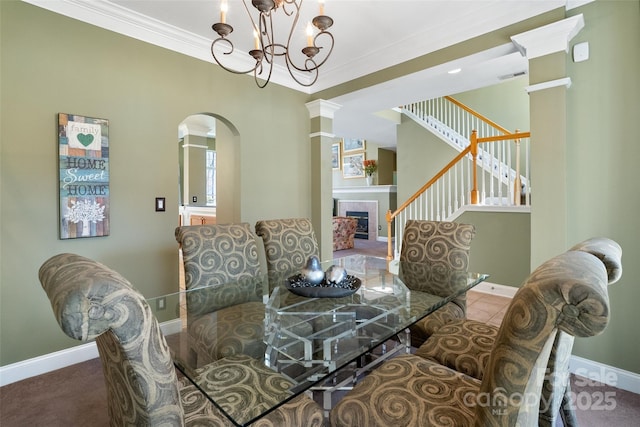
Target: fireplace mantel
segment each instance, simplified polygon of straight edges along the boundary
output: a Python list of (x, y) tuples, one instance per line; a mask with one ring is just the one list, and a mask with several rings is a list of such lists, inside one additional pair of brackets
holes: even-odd
[(361, 186), (345, 187), (333, 188), (332, 191), (335, 194), (351, 194), (356, 193), (360, 194), (365, 193), (397, 193), (397, 185), (372, 185), (370, 186)]

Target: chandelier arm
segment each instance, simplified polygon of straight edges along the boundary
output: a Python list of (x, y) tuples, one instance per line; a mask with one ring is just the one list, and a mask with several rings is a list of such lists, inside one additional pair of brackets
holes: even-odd
[[(288, 51), (286, 56), (287, 62), (290, 66), (299, 71), (306, 72), (317, 71), (327, 60), (330, 56), (332, 52), (334, 45), (334, 39), (331, 33), (326, 31), (324, 31), (314, 36), (314, 48), (316, 45), (316, 39), (322, 35), (330, 37), (331, 41), (330, 47), (328, 52), (320, 62), (316, 62), (315, 60), (308, 61), (313, 58), (309, 58), (305, 59), (305, 64), (304, 68), (296, 65), (291, 58)], [(314, 65), (310, 69), (307, 64), (310, 62)], [(316, 49), (322, 49), (325, 47), (319, 47)]]
[(231, 72), (235, 74), (247, 74), (253, 72), (255, 72), (257, 68), (261, 65), (261, 61), (256, 60), (256, 65), (252, 68), (245, 71), (238, 71), (230, 68), (224, 65), (217, 57), (215, 52), (214, 47), (217, 43), (224, 42), (230, 46), (231, 50), (228, 52), (223, 52), (223, 55), (230, 55), (234, 51), (234, 47), (231, 41), (223, 38), (218, 38), (212, 42), (211, 48), (211, 52), (213, 57), (217, 64), (225, 70)]
[[(298, 4), (296, 0), (285, 0), (285, 5), (293, 3), (296, 7), (295, 16), (291, 25), (291, 26), (287, 40), (285, 51), (288, 52), (294, 32), (297, 26), (298, 21), (300, 12), (300, 7), (301, 5), (303, 0), (300, 0), (300, 6)], [(290, 16), (293, 14), (293, 10), (292, 13), (287, 15)], [(283, 5), (283, 11), (285, 8)]]
[(268, 61), (269, 67), (269, 71), (268, 75), (265, 80), (264, 78), (264, 83), (262, 84), (259, 82), (258, 77), (259, 74), (262, 74), (263, 68), (262, 64), (260, 64), (259, 70), (259, 72), (257, 68), (254, 72), (254, 79), (257, 86), (261, 89), (265, 87), (270, 81), (272, 73), (273, 67), (273, 63), (269, 62)]
[[(319, 76), (319, 67), (317, 66), (311, 68), (305, 69), (298, 68), (293, 65), (289, 60), (286, 61), (288, 71), (293, 80), (302, 86), (308, 87), (314, 84), (317, 80)], [(300, 81), (293, 73), (291, 66), (298, 70), (307, 72), (316, 74), (315, 75), (312, 81), (308, 83)], [(316, 63), (310, 58), (308, 58), (305, 62), (310, 62), (314, 64)], [(288, 58), (288, 54), (287, 57)]]
[[(294, 12), (296, 13), (296, 18), (299, 14), (299, 12), (302, 6), (303, 0), (299, 0), (299, 4), (297, 0), (284, 0), (283, 2), (282, 9), (284, 13), (288, 16), (292, 16)], [(289, 12), (287, 9), (287, 5), (290, 5), (293, 4), (295, 8), (295, 11), (294, 11)], [(293, 26), (294, 28), (295, 26), (295, 22)]]
[(248, 15), (252, 25), (252, 29), (253, 27), (255, 29), (259, 27), (256, 25), (252, 15), (251, 14), (246, 2), (248, 0), (243, 0), (243, 4), (247, 14)]
[[(318, 68), (324, 64), (331, 55), (332, 52), (334, 47), (334, 39), (333, 34), (327, 31), (322, 31), (314, 37), (314, 47), (316, 44), (316, 39), (321, 36), (326, 36), (330, 38), (331, 40), (329, 50), (326, 54), (323, 60), (317, 64)], [(321, 47), (324, 48), (326, 47)]]
[[(265, 54), (265, 59), (268, 63), (272, 65), (275, 57), (276, 56), (275, 49), (277, 45), (274, 38), (273, 22), (273, 18), (270, 11), (269, 14), (261, 14), (260, 19), (260, 40), (262, 48)], [(264, 43), (263, 36), (266, 37), (267, 43)], [(268, 27), (267, 24), (267, 16), (269, 18)]]

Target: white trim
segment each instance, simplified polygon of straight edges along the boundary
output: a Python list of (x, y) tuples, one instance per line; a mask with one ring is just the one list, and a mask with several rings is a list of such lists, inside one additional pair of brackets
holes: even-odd
[(91, 342), (67, 349), (4, 366), (0, 368), (0, 387), (19, 381), (35, 376), (39, 375), (98, 357), (98, 351), (95, 342)]
[[(0, 387), (29, 378), (99, 357), (97, 347), (95, 342), (90, 342), (66, 349), (0, 367)], [(164, 322), (160, 325), (163, 333), (167, 335), (179, 332), (182, 326), (180, 318), (175, 320)]]
[(183, 148), (193, 148), (208, 149), (209, 147), (205, 145), (189, 144), (185, 144), (184, 143)]
[(590, 379), (607, 385), (638, 394), (640, 394), (640, 374), (624, 370), (586, 359), (578, 356), (572, 355), (570, 359), (570, 363), (569, 368), (570, 372), (578, 376)]
[(563, 78), (536, 84), (525, 87), (525, 90), (529, 93), (560, 86), (566, 86), (567, 89), (571, 86), (572, 82), (570, 77), (565, 77), (567, 78)]
[(334, 119), (334, 113), (340, 109), (342, 105), (329, 101), (322, 99), (316, 99), (318, 100), (311, 101), (305, 104), (309, 112), (310, 118), (314, 118), (319, 116)]
[(503, 297), (512, 298), (518, 290), (519, 288), (511, 286), (502, 285), (490, 282), (484, 281), (475, 286), (472, 290), (474, 291)]
[(372, 193), (397, 193), (397, 185), (373, 185), (371, 186), (359, 186), (347, 187), (333, 188), (332, 191), (333, 194)]
[(569, 42), (578, 34), (585, 24), (583, 15), (580, 14), (510, 37), (513, 43), (523, 56), (530, 60), (536, 58), (558, 52), (563, 51), (568, 52), (569, 46)]
[[(310, 133), (309, 136), (310, 138), (321, 137), (335, 138), (335, 134), (331, 133), (323, 132), (316, 132), (314, 133)], [(336, 143), (334, 142), (332, 141), (332, 143)]]
[(481, 211), (490, 212), (497, 212), (520, 213), (531, 213), (531, 207), (527, 205), (484, 205), (481, 204), (475, 205), (468, 204), (463, 206), (459, 209), (463, 212), (471, 211), (476, 212), (483, 212)]

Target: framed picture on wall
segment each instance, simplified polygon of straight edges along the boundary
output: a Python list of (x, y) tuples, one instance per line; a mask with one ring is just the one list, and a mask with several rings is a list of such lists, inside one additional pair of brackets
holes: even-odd
[(341, 169), (341, 154), (340, 143), (333, 143), (331, 149), (331, 160), (332, 168), (333, 170), (337, 170)]
[(347, 155), (343, 155), (342, 160), (342, 168), (343, 178), (361, 178), (365, 177), (364, 167), (365, 153), (361, 151), (361, 153)]
[(349, 152), (353, 152), (364, 151), (365, 149), (365, 144), (366, 144), (364, 139), (346, 139), (346, 137), (343, 141), (343, 150), (345, 153)]
[(107, 236), (110, 234), (110, 191), (109, 120), (64, 113), (58, 113), (59, 191), (59, 239), (70, 239)]

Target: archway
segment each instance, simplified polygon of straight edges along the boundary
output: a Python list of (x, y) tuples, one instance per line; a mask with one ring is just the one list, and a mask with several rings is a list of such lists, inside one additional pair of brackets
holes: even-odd
[[(179, 208), (182, 225), (189, 225), (201, 223), (228, 223), (241, 221), (240, 180), (240, 139), (238, 130), (229, 120), (215, 113), (197, 113), (187, 117), (178, 125), (179, 157)], [(211, 163), (215, 158), (215, 164)]]

